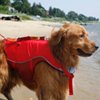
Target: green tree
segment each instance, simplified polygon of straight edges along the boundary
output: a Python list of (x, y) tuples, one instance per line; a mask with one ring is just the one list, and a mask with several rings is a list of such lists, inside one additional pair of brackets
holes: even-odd
[(87, 20), (92, 21), (99, 21), (99, 19), (91, 16), (87, 18), (89, 19)]
[(29, 15), (30, 11), (30, 2), (29, 4), (28, 0), (13, 0), (12, 6), (17, 10), (19, 11), (17, 12), (28, 13)]
[(79, 20), (84, 22), (88, 21), (88, 17), (82, 14), (79, 14), (78, 18)]
[(30, 12), (30, 2), (29, 4), (28, 0), (22, 0), (22, 12), (25, 13), (29, 14)]
[(20, 0), (13, 0), (12, 7), (13, 7), (19, 12), (21, 12), (22, 8), (22, 1)]
[(10, 4), (10, 0), (0, 0), (0, 5), (5, 5), (9, 6)]
[(78, 14), (76, 12), (72, 11), (68, 12), (68, 14), (66, 15), (66, 19), (69, 20), (74, 21), (72, 20), (78, 21)]
[(39, 15), (45, 17), (47, 12), (43, 6), (39, 3), (40, 4), (33, 3), (33, 6), (31, 8), (31, 14), (34, 15)]
[(52, 16), (53, 15), (53, 11), (52, 7), (49, 7), (49, 15)]
[(58, 8), (54, 8), (50, 7), (49, 10), (49, 14), (50, 16), (59, 17), (65, 17), (65, 13), (61, 10)]

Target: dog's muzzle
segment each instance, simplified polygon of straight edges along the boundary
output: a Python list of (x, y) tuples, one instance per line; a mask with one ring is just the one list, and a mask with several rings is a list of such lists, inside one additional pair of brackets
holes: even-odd
[(92, 55), (99, 47), (97, 46), (93, 47), (96, 49), (91, 53), (86, 53), (82, 50), (81, 49), (77, 49), (78, 53), (78, 55), (84, 57), (88, 57)]
[(99, 47), (97, 46), (95, 46), (96, 51)]

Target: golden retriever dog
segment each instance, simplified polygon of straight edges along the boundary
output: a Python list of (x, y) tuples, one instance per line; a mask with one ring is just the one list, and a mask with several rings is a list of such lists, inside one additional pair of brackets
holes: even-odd
[[(66, 100), (69, 88), (69, 80), (66, 76), (64, 72), (57, 70), (51, 67), (51, 65), (45, 62), (41, 62), (37, 64), (36, 65), (35, 70), (34, 68), (33, 81), (31, 82), (25, 81), (24, 79), (20, 77), (19, 73), (14, 69), (12, 68), (8, 62), (7, 55), (4, 48), (4, 40), (1, 40), (0, 43), (0, 92), (9, 100), (13, 100), (12, 96), (11, 95), (11, 90), (17, 85), (23, 84), (30, 89), (36, 92), (36, 94), (38, 98), (38, 100)], [(80, 56), (87, 57), (92, 55), (98, 48), (94, 42), (89, 39), (88, 34), (88, 33), (84, 27), (80, 25), (76, 24), (68, 23), (70, 24), (65, 24), (57, 31), (52, 31), (51, 36), (48, 40), (49, 46), (54, 57), (63, 65), (64, 65), (64, 67), (67, 71), (70, 67), (72, 68), (76, 68), (79, 62), (79, 58)], [(34, 41), (34, 38), (33, 39)]]

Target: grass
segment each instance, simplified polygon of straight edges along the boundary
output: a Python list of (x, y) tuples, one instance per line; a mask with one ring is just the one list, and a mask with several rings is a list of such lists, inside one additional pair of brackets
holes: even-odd
[(0, 5), (0, 13), (7, 14), (9, 13), (8, 8), (8, 6), (4, 6)]
[(56, 22), (62, 22), (60, 23), (66, 22), (66, 19), (65, 18), (55, 17), (51, 17), (53, 18), (45, 17), (47, 18), (43, 18), (41, 19), (45, 21)]
[(18, 16), (22, 19), (20, 20), (31, 20), (31, 16), (26, 14), (18, 13), (16, 13), (11, 15), (15, 15)]

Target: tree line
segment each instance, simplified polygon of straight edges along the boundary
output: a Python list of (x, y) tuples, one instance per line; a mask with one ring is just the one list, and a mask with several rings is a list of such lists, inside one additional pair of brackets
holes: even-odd
[(6, 6), (10, 6), (14, 8), (19, 12), (28, 14), (33, 15), (38, 15), (44, 17), (59, 17), (64, 18), (69, 21), (80, 21), (84, 22), (91, 21), (99, 21), (99, 19), (91, 16), (88, 17), (82, 14), (77, 14), (77, 13), (73, 11), (69, 11), (67, 14), (62, 10), (58, 8), (55, 8), (49, 7), (49, 10), (46, 10), (41, 4), (40, 2), (39, 4), (33, 3), (32, 7), (28, 0), (12, 0), (12, 3), (11, 0), (0, 0), (0, 5)]

